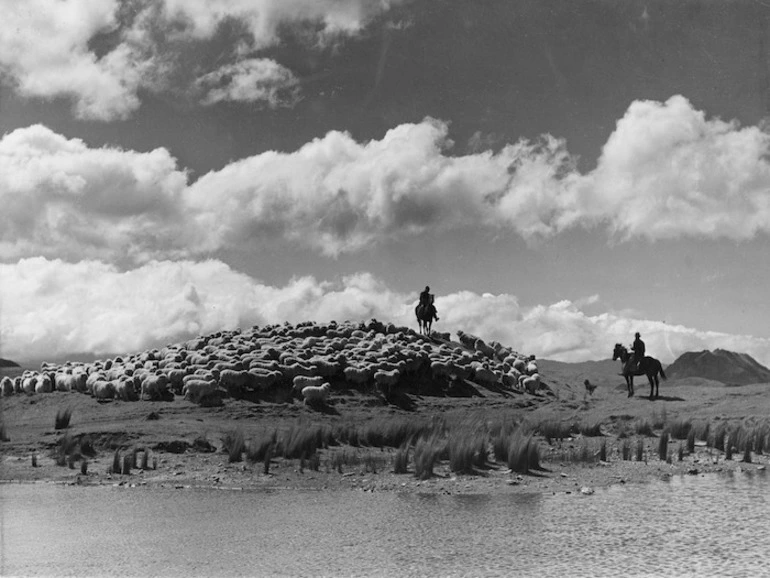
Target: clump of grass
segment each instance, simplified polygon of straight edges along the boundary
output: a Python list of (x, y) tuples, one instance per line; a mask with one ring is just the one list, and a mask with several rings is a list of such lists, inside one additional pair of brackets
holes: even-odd
[(141, 469), (144, 471), (148, 470), (149, 462), (149, 450), (145, 449), (143, 452), (141, 462)]
[(405, 474), (408, 470), (409, 450), (409, 446), (403, 446), (400, 448), (398, 448), (394, 455), (393, 462), (393, 472), (396, 474)]
[(228, 453), (228, 463), (241, 462), (245, 448), (245, 442), (243, 432), (241, 429), (237, 429), (227, 432), (222, 440), (223, 444), (223, 449)]
[(631, 448), (630, 439), (624, 438), (621, 445), (621, 449), (622, 459), (625, 461), (629, 461), (631, 458)]
[(710, 430), (710, 422), (700, 422), (692, 426), (695, 431), (696, 439), (708, 442), (709, 438)]
[(320, 457), (318, 453), (316, 453), (311, 456), (306, 461), (308, 468), (314, 471), (318, 472), (320, 468)]
[(655, 429), (660, 429), (666, 426), (667, 418), (667, 414), (666, 409), (664, 406), (659, 414), (656, 410), (652, 412), (652, 427)]
[(721, 422), (714, 429), (711, 445), (715, 449), (721, 451), (725, 451), (725, 440), (727, 432), (727, 423)]
[(32, 467), (38, 467), (37, 459), (37, 455), (33, 453), (31, 457), (31, 463)]
[(514, 439), (511, 440), (507, 463), (509, 468), (513, 471), (521, 473), (528, 473), (532, 470), (540, 469), (539, 459), (540, 459), (538, 444), (533, 439), (531, 435), (526, 436), (514, 434)]
[(415, 476), (421, 480), (426, 480), (433, 476), (433, 470), (440, 453), (439, 448), (437, 448), (435, 439), (428, 439), (420, 438), (416, 444), (414, 450), (414, 456)]
[(639, 462), (644, 461), (644, 443), (643, 439), (639, 438), (637, 439), (636, 450), (636, 461)]
[(666, 424), (666, 428), (669, 432), (672, 439), (687, 439), (693, 430), (692, 421), (688, 419), (677, 419)]
[(752, 445), (750, 440), (749, 440), (745, 443), (744, 454), (742, 460), (742, 462), (747, 463), (752, 463), (751, 452)]
[[(536, 426), (536, 431), (544, 438), (550, 446), (554, 440), (561, 442), (565, 439), (571, 437), (571, 426), (563, 423), (560, 420), (545, 420)], [(504, 456), (498, 459), (502, 460), (506, 459)]]
[(55, 421), (55, 430), (59, 430), (68, 428), (70, 423), (72, 412), (71, 408), (66, 408), (57, 410)]
[(663, 461), (667, 461), (668, 456), (669, 431), (664, 431), (660, 436), (658, 445), (658, 449), (659, 459)]
[(684, 448), (682, 443), (680, 442), (678, 446), (678, 460), (679, 462), (683, 461), (684, 453)]
[(251, 463), (256, 463), (264, 460), (266, 455), (277, 442), (277, 431), (273, 430), (272, 434), (268, 436), (262, 436), (255, 439), (252, 439), (246, 447), (246, 458)]
[(606, 440), (602, 440), (601, 444), (600, 445), (599, 456), (599, 460), (603, 462), (607, 462), (607, 453)]
[(637, 435), (651, 437), (654, 435), (653, 430), (651, 423), (648, 420), (640, 419), (635, 422), (635, 431)]
[(379, 418), (368, 421), (358, 433), (357, 438), (360, 444), (372, 447), (390, 447), (397, 448), (406, 443), (410, 443), (419, 436), (428, 432), (430, 426), (424, 419), (408, 417), (406, 418)]
[(87, 475), (88, 465), (88, 460), (84, 458), (81, 462), (81, 464), (80, 471), (82, 475)]
[(5, 424), (1, 421), (0, 422), (0, 442), (7, 442), (11, 440), (7, 434), (7, 433)]
[(695, 440), (696, 436), (694, 428), (691, 428), (687, 436), (686, 442), (687, 454), (693, 454), (695, 450)]
[(581, 423), (578, 428), (580, 433), (584, 436), (589, 437), (598, 437), (603, 435), (601, 431), (601, 422), (595, 422), (593, 423)]
[(132, 456), (130, 455), (126, 455), (123, 457), (123, 461), (122, 474), (125, 475), (130, 475), (131, 471), (132, 460)]
[(263, 460), (263, 474), (268, 476), (275, 446), (272, 442), (267, 447), (264, 453)]
[(486, 435), (478, 434), (474, 436), (470, 436), (464, 435), (464, 432), (456, 432), (449, 436), (448, 442), (449, 462), (450, 470), (457, 473), (473, 473), (474, 466), (482, 467), (486, 462)]
[(298, 427), (291, 426), (283, 435), (280, 443), (281, 453), (284, 458), (293, 459), (298, 459), (303, 455), (308, 456), (313, 455), (318, 448), (328, 447), (333, 439), (331, 432), (327, 427), (317, 426), (306, 427), (300, 424)]
[(76, 439), (72, 437), (68, 431), (60, 438), (58, 443), (53, 450), (53, 457), (57, 466), (64, 466), (68, 464), (68, 457), (72, 460), (80, 459), (81, 456), (78, 450), (78, 443)]

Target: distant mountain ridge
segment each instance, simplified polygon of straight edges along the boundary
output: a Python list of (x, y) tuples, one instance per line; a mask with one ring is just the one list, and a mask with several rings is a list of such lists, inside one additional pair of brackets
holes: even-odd
[(684, 353), (665, 369), (669, 378), (680, 379), (695, 377), (717, 381), (727, 384), (744, 385), (754, 383), (770, 383), (770, 369), (762, 365), (749, 355), (744, 353), (737, 353), (721, 349), (717, 349), (713, 351), (689, 352)]
[(11, 368), (20, 367), (18, 366), (20, 365), (13, 361), (0, 358), (0, 368), (3, 368), (7, 367)]

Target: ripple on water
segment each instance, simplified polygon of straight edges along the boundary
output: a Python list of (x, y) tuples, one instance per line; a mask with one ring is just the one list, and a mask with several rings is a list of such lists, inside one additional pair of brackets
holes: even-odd
[(754, 576), (766, 572), (770, 539), (763, 530), (768, 510), (768, 476), (754, 470), (735, 474), (672, 478), (667, 481), (597, 490), (593, 495), (569, 494), (464, 495), (451, 496), (350, 492), (243, 492), (69, 487), (53, 485), (0, 485), (0, 574), (111, 575), (303, 575), (368, 576), (416, 575), (555, 576)]

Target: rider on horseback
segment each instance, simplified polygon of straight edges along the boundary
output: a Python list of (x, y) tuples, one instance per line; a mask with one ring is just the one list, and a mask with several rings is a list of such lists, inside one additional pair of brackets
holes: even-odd
[(439, 319), (436, 308), (434, 304), (434, 296), (430, 292), (430, 287), (426, 286), (424, 291), (420, 293), (419, 305), (423, 307), (427, 307), (432, 312), (434, 320), (438, 321)]
[(645, 343), (641, 340), (639, 332), (635, 332), (635, 339), (632, 345), (632, 349), (634, 353), (634, 358), (633, 362), (636, 370), (643, 370), (642, 366), (645, 358)]

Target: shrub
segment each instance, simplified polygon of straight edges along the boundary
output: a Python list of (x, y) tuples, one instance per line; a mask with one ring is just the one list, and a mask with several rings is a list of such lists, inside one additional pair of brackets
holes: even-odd
[(57, 412), (55, 419), (55, 430), (65, 429), (69, 427), (72, 411), (70, 408), (56, 410)]

